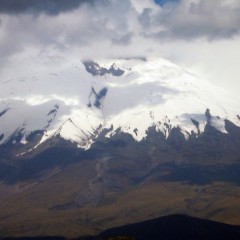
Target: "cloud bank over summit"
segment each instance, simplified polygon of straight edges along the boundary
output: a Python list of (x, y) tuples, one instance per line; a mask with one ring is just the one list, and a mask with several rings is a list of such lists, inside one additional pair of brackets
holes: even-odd
[[(66, 1), (60, 0), (44, 0), (40, 1), (28, 0), (23, 1), (3, 0), (0, 3), (0, 53), (2, 57), (0, 61), (0, 74), (20, 65), (27, 65), (32, 62), (38, 62), (38, 67), (42, 67), (60, 59), (64, 62), (68, 62), (73, 58), (85, 59), (126, 57), (137, 57), (141, 56), (152, 57), (165, 57), (181, 65), (186, 66), (201, 74), (205, 78), (221, 86), (225, 87), (235, 92), (236, 86), (240, 86), (238, 79), (240, 72), (238, 67), (240, 46), (240, 8), (239, 1), (235, 0), (226, 1), (222, 0), (126, 0), (119, 1), (115, 0), (70, 0)], [(231, 81), (231, 87), (225, 80)]]
[[(229, 1), (221, 0), (217, 1), (199, 0), (142, 0), (138, 1), (134, 0), (124, 0), (120, 2), (115, 0), (103, 0), (99, 1), (93, 0), (44, 0), (40, 1), (30, 0), (21, 1), (7, 0), (2, 0), (0, 4), (0, 13), (10, 15), (30, 14), (39, 16), (41, 14), (49, 15), (53, 17), (63, 13), (78, 12), (84, 18), (82, 10), (86, 11), (86, 5), (89, 12), (85, 12), (85, 18), (90, 12), (95, 13), (95, 20), (104, 18), (108, 22), (114, 22), (125, 23), (128, 29), (132, 23), (126, 21), (126, 15), (132, 14), (140, 24), (141, 29), (136, 29), (134, 33), (149, 31), (148, 37), (155, 37), (161, 40), (165, 38), (172, 40), (179, 38), (183, 39), (205, 37), (211, 39), (224, 38), (228, 38), (239, 34), (240, 26), (240, 10), (238, 1), (234, 0)], [(111, 9), (121, 14), (121, 18), (106, 11)], [(92, 21), (92, 18), (86, 18), (86, 23)], [(134, 32), (134, 28), (130, 28), (131, 32)], [(116, 27), (111, 30), (117, 31)], [(156, 4), (160, 6), (158, 9)]]

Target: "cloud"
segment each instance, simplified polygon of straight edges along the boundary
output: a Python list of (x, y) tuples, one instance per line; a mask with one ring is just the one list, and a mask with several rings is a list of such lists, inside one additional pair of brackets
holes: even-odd
[(0, 17), (2, 24), (0, 28), (0, 53), (2, 57), (2, 61), (16, 53), (24, 51), (28, 48), (36, 48), (45, 50), (49, 48), (55, 48), (60, 51), (64, 51), (64, 49), (77, 47), (84, 48), (90, 46), (98, 47), (99, 45), (103, 46), (105, 42), (109, 43), (111, 47), (114, 45), (125, 45), (130, 43), (133, 35), (132, 28), (136, 21), (137, 23), (136, 13), (130, 2), (126, 0), (122, 2), (118, 1), (112, 1), (112, 3), (108, 3), (108, 1), (96, 1), (94, 5), (84, 4), (81, 7), (71, 11), (66, 12), (62, 12), (57, 15), (50, 15), (42, 13), (36, 16), (30, 12), (26, 12), (25, 14), (16, 15), (2, 14)]
[[(121, 57), (125, 58), (136, 57), (165, 57), (181, 65), (188, 66), (208, 72), (212, 68), (212, 79), (216, 78), (215, 82), (219, 81), (219, 69), (223, 69), (223, 60), (220, 61), (219, 54), (230, 51), (235, 55), (226, 54), (221, 58), (232, 64), (224, 66), (224, 72), (221, 76), (230, 76), (235, 87), (240, 73), (237, 68), (240, 57), (234, 50), (240, 43), (239, 35), (240, 27), (240, 9), (238, 0), (163, 0), (85, 0), (0, 0), (0, 78), (3, 71), (7, 77), (11, 71), (21, 71), (23, 62), (27, 70), (32, 70), (34, 66), (38, 68), (44, 68), (51, 65), (57, 58), (61, 62), (71, 62), (71, 59), (80, 59), (115, 58)], [(28, 67), (32, 62), (36, 63), (31, 69)], [(16, 68), (17, 64), (21, 64), (21, 68)]]
[[(212, 41), (218, 39), (231, 38), (239, 34), (240, 30), (240, 9), (238, 0), (175, 0), (124, 0), (120, 1), (114, 0), (103, 0), (99, 1), (95, 0), (43, 0), (39, 1), (33, 0), (0, 0), (0, 14), (17, 15), (36, 15), (41, 18), (42, 14), (50, 15), (52, 19), (46, 18), (45, 25), (55, 23), (57, 16), (66, 13), (65, 21), (59, 23), (56, 27), (60, 29), (60, 25), (68, 27), (71, 23), (73, 26), (80, 23), (80, 19), (83, 21), (79, 27), (80, 30), (86, 28), (84, 33), (90, 39), (93, 32), (100, 32), (102, 29), (102, 35), (106, 34), (106, 38), (117, 44), (125, 43), (127, 44), (131, 42), (131, 37), (137, 34), (143, 37), (157, 39), (163, 41), (174, 41), (180, 39), (186, 40), (191, 39), (205, 38)], [(78, 16), (75, 15), (74, 22), (68, 23), (68, 13), (74, 15), (78, 10)], [(68, 30), (63, 34), (71, 40), (74, 34), (70, 33), (70, 38)], [(125, 33), (118, 32), (124, 29)], [(81, 6), (84, 11), (78, 8)], [(30, 24), (35, 25), (32, 21)], [(111, 36), (116, 34), (116, 37)]]
[[(209, 40), (214, 40), (227, 38), (231, 38), (239, 34), (240, 30), (240, 11), (239, 2), (236, 0), (225, 1), (225, 0), (184, 0), (180, 1), (174, 1), (176, 3), (162, 5), (161, 11), (153, 13), (152, 9), (145, 9), (139, 17), (141, 23), (144, 28), (151, 26), (145, 35), (148, 37), (153, 37), (162, 40), (172, 40), (181, 39), (186, 40), (190, 39), (205, 38)], [(169, 3), (173, 3), (173, 1), (167, 1)], [(157, 28), (161, 28), (158, 31)]]
[(18, 51), (22, 51), (27, 47), (34, 47), (43, 48), (54, 47), (62, 50), (66, 48), (75, 46), (84, 47), (104, 45), (107, 41), (114, 52), (115, 46), (129, 47), (128, 52), (131, 52), (131, 47), (135, 48), (133, 41), (146, 43), (141, 48), (140, 56), (144, 47), (145, 52), (151, 51), (152, 40), (164, 44), (169, 41), (174, 42), (181, 40), (185, 41), (201, 39), (213, 40), (228, 39), (238, 35), (240, 30), (240, 10), (237, 0), (230, 0), (226, 1), (222, 0), (215, 1), (203, 0), (161, 0), (156, 1), (152, 0), (103, 0), (99, 1), (93, 0), (43, 0), (39, 1), (33, 0), (0, 0), (0, 52), (1, 56), (9, 56)]
[(39, 1), (35, 0), (1, 0), (0, 3), (0, 13), (11, 14), (16, 14), (27, 13), (31, 12), (36, 14), (43, 13), (51, 15), (56, 15), (60, 13), (60, 12), (64, 12), (73, 10), (77, 8), (83, 3), (92, 3), (95, 1), (93, 0), (41, 0)]

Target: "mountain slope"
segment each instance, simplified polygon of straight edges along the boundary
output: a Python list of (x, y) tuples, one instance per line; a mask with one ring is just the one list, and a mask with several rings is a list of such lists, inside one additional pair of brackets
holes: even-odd
[(98, 63), (91, 61), (80, 62), (76, 65), (67, 65), (62, 69), (53, 72), (47, 69), (37, 71), (33, 77), (30, 72), (23, 73), (18, 78), (15, 76), (1, 83), (0, 120), (0, 144), (10, 143), (14, 144), (19, 143), (25, 145), (31, 141), (31, 137), (38, 135), (38, 139), (33, 145), (25, 146), (28, 151), (37, 147), (48, 139), (58, 134), (65, 139), (77, 143), (78, 147), (89, 148), (100, 133), (108, 129), (112, 129), (106, 133), (107, 138), (114, 135), (118, 130), (130, 134), (136, 141), (140, 141), (147, 136), (146, 131), (149, 127), (153, 126), (167, 138), (172, 128), (179, 127), (187, 140), (192, 133), (198, 135), (203, 132), (207, 123), (223, 133), (227, 133), (225, 126), (225, 118), (240, 127), (239, 106), (239, 99), (234, 98), (224, 91), (208, 83), (189, 72), (163, 59), (138, 60), (133, 58), (132, 60), (99, 60)]
[(202, 80), (185, 70), (163, 59), (143, 59), (121, 60), (109, 60), (87, 61), (71, 63), (51, 69), (46, 67), (22, 72), (17, 78), (14, 73), (4, 76), (7, 80), (1, 83), (0, 92), (2, 96), (0, 103), (0, 232), (1, 236), (65, 236), (70, 238), (87, 235), (96, 235), (106, 229), (171, 214), (182, 213), (227, 223), (239, 224), (240, 168), (240, 134), (239, 99), (233, 97), (224, 91)]

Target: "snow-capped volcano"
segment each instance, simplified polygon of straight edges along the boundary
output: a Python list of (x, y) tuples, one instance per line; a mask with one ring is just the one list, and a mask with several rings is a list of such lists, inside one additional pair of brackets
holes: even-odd
[(117, 59), (112, 60), (83, 61), (68, 63), (60, 68), (50, 69), (37, 69), (21, 72), (16, 78), (16, 73), (6, 73), (2, 77), (6, 79), (0, 83), (0, 145), (9, 142), (14, 143), (19, 142), (26, 145), (34, 134), (39, 134), (39, 140), (35, 147), (52, 137), (58, 135), (67, 140), (77, 143), (79, 147), (89, 148), (99, 134), (105, 129), (109, 129), (106, 133), (106, 137), (110, 137), (118, 131), (129, 133), (137, 142), (146, 137), (148, 128), (154, 126), (167, 137), (172, 128), (179, 127), (187, 140), (192, 133), (197, 135), (203, 132), (207, 123), (222, 132), (227, 133), (225, 126), (225, 119), (229, 120), (240, 127), (240, 120), (239, 99), (233, 97), (223, 90), (205, 81), (188, 71), (164, 59)]

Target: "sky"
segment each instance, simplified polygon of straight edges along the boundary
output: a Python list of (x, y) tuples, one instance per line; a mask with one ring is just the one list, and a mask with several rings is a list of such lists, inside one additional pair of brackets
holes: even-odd
[(74, 59), (86, 59), (139, 57), (154, 58), (159, 57), (166, 58), (179, 65), (187, 68), (209, 81), (227, 90), (236, 95), (240, 86), (240, 66), (240, 0), (111, 0), (0, 0), (0, 82), (7, 73), (13, 72), (17, 75), (25, 71), (30, 71), (37, 68), (51, 67), (51, 64), (58, 65), (67, 64)]

